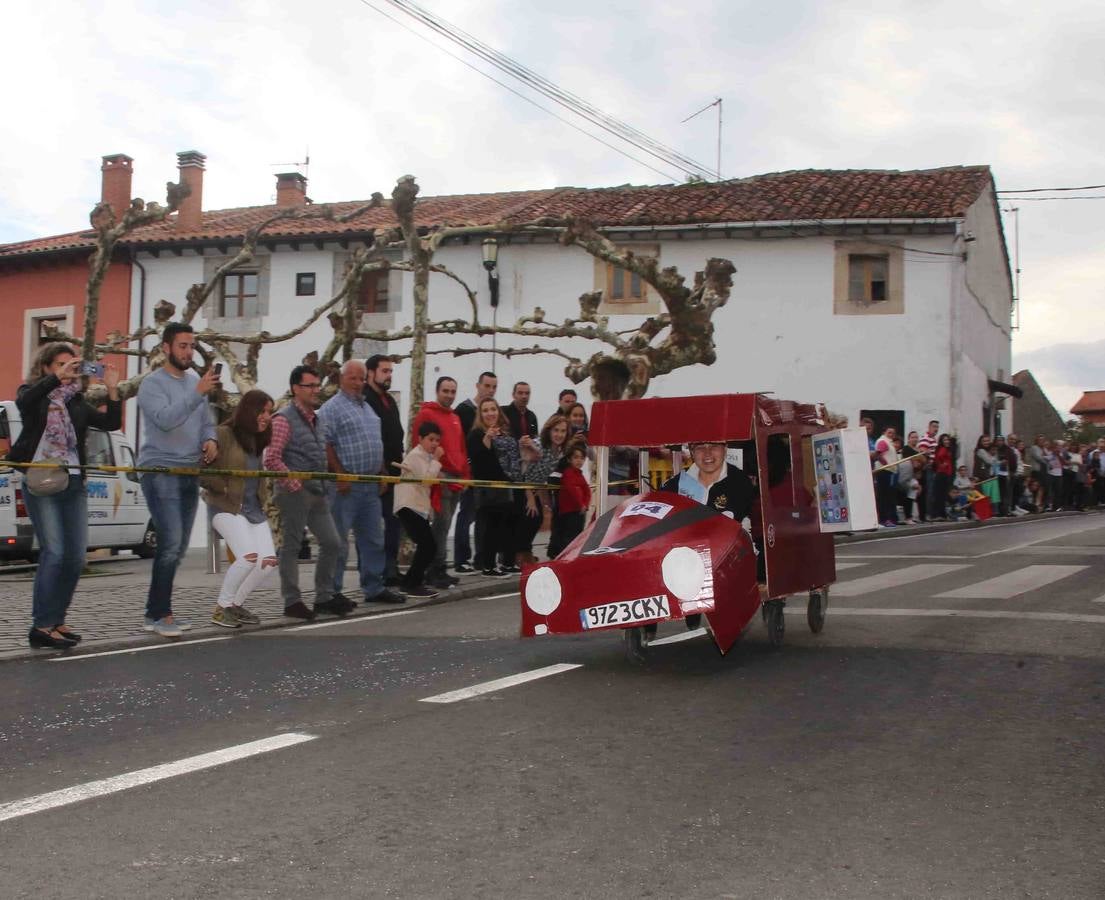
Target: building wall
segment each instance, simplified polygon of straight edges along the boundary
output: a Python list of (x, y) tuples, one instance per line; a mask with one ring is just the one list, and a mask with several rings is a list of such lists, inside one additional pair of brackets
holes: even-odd
[[(0, 397), (13, 398), (18, 387), (24, 381), (37, 345), (36, 317), (65, 316), (65, 329), (79, 339), (84, 329), (84, 311), (88, 266), (85, 258), (78, 257), (70, 261), (55, 263), (38, 268), (5, 268), (0, 271), (0, 307), (9, 336), (4, 353), (0, 355)], [(112, 330), (127, 331), (129, 296), (129, 263), (119, 262), (110, 266), (102, 286), (96, 337), (103, 338)], [(121, 357), (113, 361), (121, 365)]]

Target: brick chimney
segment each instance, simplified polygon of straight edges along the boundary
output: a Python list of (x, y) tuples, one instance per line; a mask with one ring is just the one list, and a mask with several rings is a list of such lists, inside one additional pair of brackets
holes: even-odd
[(307, 180), (301, 173), (289, 173), (277, 174), (277, 195), (276, 204), (278, 208), (306, 206), (308, 200), (306, 193)]
[(131, 202), (133, 159), (123, 154), (102, 156), (102, 184), (101, 201), (108, 204), (112, 209), (117, 219), (121, 218)]
[(204, 165), (207, 156), (197, 151), (191, 150), (178, 153), (179, 180), (190, 187), (191, 191), (189, 195), (182, 203), (177, 214), (176, 229), (184, 232), (199, 231), (202, 226), (202, 196)]

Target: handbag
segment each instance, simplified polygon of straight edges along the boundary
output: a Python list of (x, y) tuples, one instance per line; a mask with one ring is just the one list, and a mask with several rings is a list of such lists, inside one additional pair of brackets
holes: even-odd
[(41, 460), (40, 462), (47, 465), (37, 466), (29, 468), (25, 471), (24, 482), (27, 490), (36, 496), (50, 496), (66, 490), (69, 485), (69, 473), (64, 460), (55, 458)]

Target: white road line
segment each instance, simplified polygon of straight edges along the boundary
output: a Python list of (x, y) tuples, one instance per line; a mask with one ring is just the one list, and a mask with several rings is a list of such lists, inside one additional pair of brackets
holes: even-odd
[(489, 693), (582, 667), (582, 664), (555, 664), (539, 669), (533, 670), (475, 685), (466, 688), (421, 699), (420, 702), (435, 703), (452, 703)]
[(936, 577), (969, 567), (965, 564), (920, 564), (834, 584), (830, 592), (833, 597), (852, 597), (903, 586), (925, 579)]
[(504, 598), (520, 596), (520, 592), (516, 590), (511, 592), (483, 597), (476, 597), (470, 599), (483, 601), (490, 600), (505, 599)]
[(702, 636), (706, 634), (706, 629), (701, 627), (691, 630), (666, 637), (649, 641), (648, 644), (649, 647), (676, 643), (688, 640)]
[(326, 622), (309, 624), (293, 627), (286, 630), (294, 632), (357, 623), (368, 623), (382, 619), (413, 614), (423, 611), (420, 609), (411, 609), (373, 615), (348, 618), (342, 618)]
[(1105, 603), (1105, 595), (1102, 596), (1094, 599), (1090, 602), (1097, 603)]
[(124, 654), (128, 654), (179, 647), (192, 646), (198, 644), (231, 640), (235, 636), (225, 636), (168, 642), (154, 645), (91, 653), (86, 653), (70, 656), (58, 656), (52, 657), (47, 661), (56, 662), (77, 661), (106, 656)]
[(1082, 571), (1089, 567), (1082, 565), (1030, 565), (999, 576), (936, 595), (940, 598), (957, 599), (1007, 599), (1039, 588)]
[(854, 562), (837, 560), (835, 564), (836, 571), (840, 571), (863, 566), (869, 564), (865, 562)]
[(935, 559), (944, 560), (948, 559), (963, 560), (974, 559), (978, 557), (962, 555), (911, 554), (854, 554), (850, 553), (846, 555), (838, 555), (837, 560), (849, 559), (866, 560), (886, 560), (909, 559)]
[(94, 781), (0, 805), (0, 822), (122, 791), (170, 778), (233, 762), (248, 757), (289, 747), (316, 739), (315, 734), (288, 733), (271, 737), (100, 780)]
[[(1105, 615), (1095, 614), (1058, 613), (1012, 610), (914, 609), (863, 608), (831, 606), (828, 612), (829, 618), (837, 616), (904, 617), (946, 617), (1045, 621), (1075, 623), (1105, 624)], [(788, 615), (805, 616), (807, 611), (803, 608), (789, 608), (785, 610)]]

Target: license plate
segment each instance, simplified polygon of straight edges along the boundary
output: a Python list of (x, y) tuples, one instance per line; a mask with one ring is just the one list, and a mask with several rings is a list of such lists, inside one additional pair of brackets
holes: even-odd
[(580, 610), (580, 616), (583, 629), (587, 629), (621, 625), (667, 618), (671, 616), (667, 595), (657, 595), (648, 597), (594, 606)]

